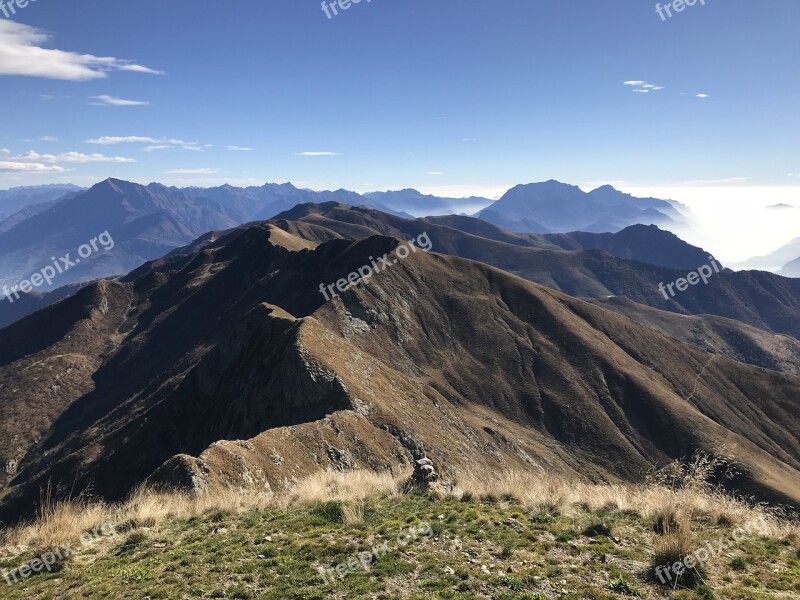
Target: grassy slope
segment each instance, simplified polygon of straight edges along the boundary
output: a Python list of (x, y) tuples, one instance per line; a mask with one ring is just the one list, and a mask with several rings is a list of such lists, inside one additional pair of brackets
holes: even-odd
[[(318, 503), (300, 507), (255, 509), (240, 513), (213, 511), (191, 519), (166, 521), (155, 527), (132, 527), (81, 551), (63, 572), (37, 576), (12, 586), (0, 588), (0, 597), (9, 599), (82, 598), (240, 598), (245, 599), (332, 598), (400, 598), (593, 599), (638, 596), (645, 598), (763, 598), (797, 598), (800, 593), (800, 551), (794, 534), (782, 539), (751, 538), (735, 546), (732, 551), (708, 561), (710, 590), (675, 591), (647, 582), (646, 573), (657, 537), (649, 520), (633, 511), (602, 510), (592, 511), (573, 505), (561, 516), (550, 516), (545, 506), (527, 508), (513, 500), (441, 498), (432, 494), (416, 493), (408, 496), (378, 499), (365, 503), (363, 523), (345, 524), (339, 502)], [(434, 537), (424, 537), (375, 561), (369, 572), (357, 570), (334, 584), (324, 584), (316, 568), (333, 566), (384, 541), (394, 544), (398, 533), (422, 522), (430, 522)], [(694, 522), (692, 528), (697, 545), (731, 535), (731, 528), (717, 524)], [(612, 537), (584, 535), (587, 526), (600, 522), (610, 525)], [(0, 560), (0, 569), (8, 569), (33, 555)]]

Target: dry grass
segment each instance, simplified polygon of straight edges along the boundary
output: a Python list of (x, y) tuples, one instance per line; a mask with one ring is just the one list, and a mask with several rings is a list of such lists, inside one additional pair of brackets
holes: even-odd
[[(141, 527), (158, 528), (159, 524), (175, 519), (185, 519), (210, 513), (237, 514), (254, 509), (303, 505), (332, 501), (344, 501), (343, 518), (353, 525), (364, 521), (364, 502), (377, 498), (398, 496), (401, 483), (407, 478), (363, 471), (345, 473), (325, 472), (309, 476), (281, 495), (229, 489), (197, 494), (158, 491), (142, 487), (135, 490), (126, 502), (116, 505), (76, 501), (46, 502), (37, 519), (10, 529), (0, 530), (0, 554), (16, 556), (25, 551), (51, 548), (78, 540), (83, 533), (108, 523), (120, 532)], [(463, 479), (441, 494), (457, 496), (516, 499), (534, 513), (555, 515), (580, 510), (599, 511), (611, 509), (636, 513), (655, 522), (661, 517), (662, 523), (674, 524), (674, 515), (683, 515), (685, 519), (739, 527), (757, 527), (759, 531), (777, 538), (800, 533), (799, 528), (762, 507), (726, 495), (718, 490), (695, 486), (671, 487), (662, 483), (651, 483), (639, 485), (593, 484), (530, 472), (505, 472), (490, 480)]]
[(249, 510), (310, 504), (333, 500), (348, 501), (342, 512), (346, 522), (353, 524), (363, 522), (365, 500), (396, 495), (403, 478), (363, 471), (349, 473), (323, 472), (304, 479), (288, 492), (279, 496), (262, 492), (232, 489), (219, 489), (195, 494), (159, 491), (144, 487), (135, 489), (127, 501), (117, 505), (84, 502), (79, 500), (61, 501), (43, 500), (40, 512), (33, 521), (0, 531), (0, 556), (15, 556), (30, 550), (47, 550), (64, 544), (77, 542), (85, 532), (108, 525), (120, 532), (140, 527), (157, 528), (160, 524), (172, 519), (186, 519), (211, 513), (240, 514)]

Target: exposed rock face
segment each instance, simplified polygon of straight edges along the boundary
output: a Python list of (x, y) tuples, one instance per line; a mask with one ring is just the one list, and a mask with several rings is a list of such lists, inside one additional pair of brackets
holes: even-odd
[(418, 460), (414, 461), (414, 470), (409, 480), (405, 485), (406, 490), (419, 489), (428, 489), (439, 480), (439, 476), (436, 472), (432, 462), (429, 458), (425, 457)]
[[(1, 445), (18, 433), (25, 453), (14, 476), (0, 490), (0, 520), (12, 519), (35, 508), (41, 486), (50, 479), (76, 492), (89, 488), (106, 499), (121, 499), (142, 480), (197, 490), (223, 486), (274, 493), (316, 470), (366, 468), (404, 473), (416, 463), (420, 485), (431, 476), (428, 465), (444, 480), (462, 473), (490, 477), (505, 468), (528, 468), (607, 479), (636, 480), (653, 467), (702, 449), (713, 452), (724, 445), (740, 462), (744, 475), (735, 482), (741, 490), (788, 502), (800, 502), (800, 423), (796, 407), (800, 379), (716, 358), (616, 314), (475, 262), (419, 251), (326, 303), (319, 291), (320, 284), (334, 282), (398, 246), (395, 239), (375, 236), (357, 242), (335, 239), (312, 249), (285, 237), (273, 245), (271, 225), (263, 224), (225, 234), (196, 252), (150, 263), (118, 282), (97, 282), (77, 295), (0, 331), (0, 383), (14, 393), (0, 399), (0, 455), (13, 456)], [(35, 396), (56, 372), (62, 373), (57, 396)], [(27, 422), (9, 421), (5, 416), (24, 414)]]

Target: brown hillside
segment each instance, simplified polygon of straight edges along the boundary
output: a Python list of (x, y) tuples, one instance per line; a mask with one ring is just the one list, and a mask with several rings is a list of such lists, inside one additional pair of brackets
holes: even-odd
[[(0, 461), (19, 463), (3, 488), (2, 518), (11, 519), (32, 509), (46, 480), (73, 491), (90, 490), (107, 498), (119, 498), (144, 479), (188, 485), (275, 488), (315, 470), (361, 467), (397, 469), (424, 452), (446, 473), (490, 473), (506, 467), (580, 473), (595, 479), (639, 480), (648, 470), (701, 448), (717, 454), (724, 449), (738, 459), (744, 474), (735, 482), (739, 489), (772, 500), (800, 503), (800, 428), (796, 408), (800, 379), (716, 358), (624, 317), (476, 262), (420, 251), (326, 303), (318, 285), (333, 282), (398, 246), (398, 240), (377, 236), (357, 241), (333, 240), (310, 250), (265, 223), (227, 233), (196, 253), (149, 263), (117, 283), (97, 282), (74, 297), (0, 331), (0, 380), (9, 391), (0, 403), (4, 415), (22, 415), (29, 405), (38, 417), (0, 423), (0, 439), (19, 439), (0, 448)], [(50, 364), (54, 373), (68, 373), (48, 404), (37, 391), (54, 383), (44, 368)]]

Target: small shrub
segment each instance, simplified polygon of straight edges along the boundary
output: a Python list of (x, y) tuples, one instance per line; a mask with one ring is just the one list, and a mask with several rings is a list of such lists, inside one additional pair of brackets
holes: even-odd
[(598, 523), (591, 525), (584, 530), (583, 535), (590, 537), (602, 536), (611, 537), (612, 533), (611, 527), (605, 523)]
[(619, 594), (638, 597), (642, 595), (640, 591), (630, 582), (624, 576), (619, 576), (608, 586), (611, 590)]
[(148, 535), (143, 531), (133, 531), (118, 549), (118, 553), (125, 553), (136, 549), (148, 540)]
[(502, 546), (501, 552), (499, 554), (499, 558), (506, 560), (512, 557), (514, 552), (514, 548), (513, 544), (509, 542), (505, 542)]
[(729, 564), (731, 569), (738, 571), (745, 571), (748, 565), (748, 564), (745, 558), (740, 556), (737, 556), (731, 560)]
[(327, 501), (317, 503), (312, 506), (310, 511), (312, 515), (319, 517), (330, 523), (344, 523), (343, 504), (341, 501)]

